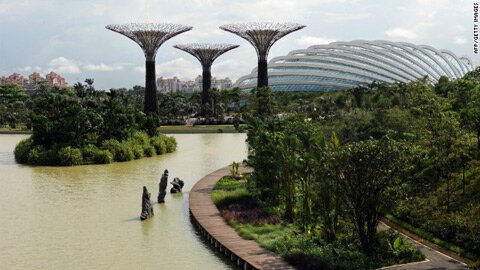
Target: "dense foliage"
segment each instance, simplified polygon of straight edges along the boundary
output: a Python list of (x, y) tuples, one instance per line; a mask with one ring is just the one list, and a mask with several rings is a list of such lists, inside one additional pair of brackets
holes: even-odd
[[(187, 118), (192, 117), (199, 117), (201, 109), (201, 92), (187, 93), (176, 92), (170, 93), (161, 93), (157, 93), (159, 117), (161, 125), (184, 125)], [(195, 124), (233, 124), (226, 121), (226, 115), (237, 115), (248, 110), (247, 106), (250, 94), (242, 92), (240, 88), (227, 89), (219, 90), (214, 88), (210, 90), (210, 96), (211, 100), (208, 104), (212, 104), (212, 110), (210, 118), (199, 118)], [(125, 94), (128, 103), (142, 106), (144, 88), (140, 86), (136, 86), (131, 89), (111, 89)]]
[(35, 165), (62, 165), (66, 166), (93, 163), (109, 163), (115, 161), (127, 161), (147, 156), (172, 152), (176, 147), (175, 140), (158, 133), (156, 119), (151, 116), (145, 116), (139, 108), (126, 102), (126, 96), (120, 92), (114, 91), (107, 92), (97, 91), (93, 88), (93, 81), (87, 80), (86, 85), (76, 84), (74, 89), (42, 89), (35, 92), (32, 97), (30, 119), (32, 127), (32, 136), (18, 144), (14, 152), (17, 162)]
[(25, 124), (29, 123), (28, 118), (28, 114), (29, 112), (27, 106), (28, 101), (28, 97), (21, 88), (21, 87), (17, 85), (7, 84), (0, 84), (0, 126), (7, 125), (13, 128), (16, 128), (18, 124)]
[(306, 237), (295, 224), (282, 223), (278, 216), (272, 213), (272, 209), (265, 209), (252, 192), (247, 189), (248, 183), (244, 180), (238, 180), (228, 177), (223, 177), (215, 186), (212, 193), (212, 199), (220, 210), (221, 214), (242, 238), (257, 241), (261, 246), (285, 257), (288, 261), (299, 269), (358, 269), (377, 268), (383, 266), (420, 260), (424, 258), (420, 252), (416, 251), (413, 245), (403, 240), (399, 234), (389, 230), (383, 231), (378, 234), (378, 252), (374, 259), (365, 255), (358, 249), (359, 244), (352, 234), (344, 234), (336, 241), (330, 242), (324, 241), (317, 237)]
[(467, 255), (474, 259), (480, 257), (480, 211), (479, 191), (480, 123), (480, 71), (476, 70), (455, 81), (450, 81), (443, 76), (434, 86), (425, 79), (406, 84), (375, 84), (342, 92), (321, 93), (281, 92), (274, 93), (272, 110), (274, 117), (248, 118), (249, 163), (255, 169), (251, 182), (251, 191), (286, 221), (299, 228), (306, 239), (312, 239), (319, 247), (344, 241), (346, 236), (359, 251), (371, 258), (377, 258), (381, 252), (377, 228), (380, 219), (387, 213), (392, 213), (398, 218), (459, 246), (463, 255)]
[[(194, 124), (202, 125), (231, 124), (237, 122), (241, 122), (240, 114), (253, 109), (253, 96), (245, 92), (238, 88), (220, 90), (212, 89), (211, 94), (212, 113), (210, 117), (206, 118), (198, 118)], [(32, 111), (32, 104), (36, 98), (43, 98), (37, 90), (30, 92), (34, 93), (30, 96), (17, 85), (0, 85), (0, 126), (9, 126), (14, 129), (22, 128), (31, 129), (31, 125), (29, 116)], [(200, 116), (201, 98), (200, 92), (188, 93), (174, 92), (176, 93), (163, 93), (157, 92), (159, 119), (161, 125), (184, 125), (187, 118)], [(122, 100), (121, 103), (130, 105), (135, 108), (142, 110), (143, 106), (143, 101), (145, 88), (141, 86), (135, 86), (130, 89), (122, 88), (109, 90)], [(94, 95), (98, 98), (105, 98), (106, 92), (93, 89), (93, 80), (87, 79), (85, 84), (78, 83), (74, 86), (75, 94), (83, 98)]]

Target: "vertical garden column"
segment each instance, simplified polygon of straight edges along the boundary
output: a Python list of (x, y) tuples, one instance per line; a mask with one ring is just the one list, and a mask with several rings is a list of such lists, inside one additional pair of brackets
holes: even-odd
[(181, 33), (191, 30), (193, 27), (177, 24), (141, 23), (132, 23), (128, 24), (118, 24), (105, 26), (108, 29), (126, 36), (137, 43), (143, 49), (146, 59), (146, 77), (144, 103), (144, 110), (145, 114), (153, 114), (158, 115), (157, 94), (156, 82), (155, 59), (158, 48), (167, 40)]

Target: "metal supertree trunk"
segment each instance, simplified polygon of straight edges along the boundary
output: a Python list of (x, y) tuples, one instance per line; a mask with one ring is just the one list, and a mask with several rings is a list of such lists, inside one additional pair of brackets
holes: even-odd
[(192, 55), (197, 58), (200, 62), (202, 66), (202, 101), (201, 116), (210, 116), (212, 110), (211, 105), (210, 95), (211, 83), (211, 66), (216, 58), (228, 51), (238, 47), (238, 45), (226, 44), (203, 44), (193, 43), (195, 44), (174, 45), (175, 48), (182, 50)]
[(220, 26), (221, 29), (237, 35), (249, 41), (256, 49), (258, 57), (258, 70), (257, 87), (264, 87), (268, 86), (268, 72), (267, 59), (269, 51), (272, 45), (281, 38), (290, 33), (301, 29), (305, 27), (305, 25), (293, 23), (255, 22), (248, 23), (228, 24)]
[(193, 27), (178, 24), (158, 23), (132, 23), (128, 24), (118, 24), (105, 26), (106, 28), (113, 31), (121, 34), (136, 42), (143, 49), (146, 59), (146, 78), (144, 104), (144, 112), (147, 114), (158, 114), (157, 90), (156, 85), (155, 58), (159, 47), (167, 40), (181, 33), (191, 30)]

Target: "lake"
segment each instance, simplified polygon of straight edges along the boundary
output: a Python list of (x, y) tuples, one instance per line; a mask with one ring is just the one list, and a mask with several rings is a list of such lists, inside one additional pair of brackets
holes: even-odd
[[(28, 136), (22, 135), (0, 135), (0, 269), (209, 269), (231, 269), (233, 266), (216, 254), (197, 233), (190, 221), (188, 209), (188, 191), (203, 176), (234, 161), (241, 161), (247, 157), (246, 134), (179, 134), (174, 136), (178, 143), (177, 151), (170, 154), (123, 163), (69, 167), (33, 167), (17, 164), (14, 159), (13, 150), (16, 144)], [(169, 182), (178, 177), (185, 181), (184, 193), (179, 194), (167, 194), (165, 204), (156, 203), (159, 179), (165, 168), (169, 170)], [(154, 208), (154, 218), (140, 222), (142, 189), (145, 184), (150, 192)]]

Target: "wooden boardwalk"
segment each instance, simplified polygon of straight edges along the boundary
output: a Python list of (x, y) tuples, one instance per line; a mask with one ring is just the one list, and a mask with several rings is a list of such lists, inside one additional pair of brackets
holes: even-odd
[[(199, 180), (192, 188), (189, 195), (189, 209), (194, 222), (198, 227), (200, 231), (210, 242), (217, 250), (227, 256), (239, 266), (241, 266), (245, 269), (295, 269), (282, 258), (274, 253), (262, 248), (254, 240), (244, 240), (236, 233), (234, 229), (227, 224), (221, 216), (219, 211), (211, 199), (211, 192), (216, 183), (224, 176), (230, 174), (230, 165), (208, 175)], [(247, 169), (241, 167), (241, 171), (245, 172)]]

